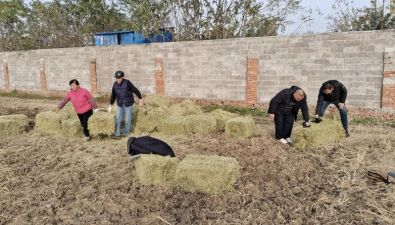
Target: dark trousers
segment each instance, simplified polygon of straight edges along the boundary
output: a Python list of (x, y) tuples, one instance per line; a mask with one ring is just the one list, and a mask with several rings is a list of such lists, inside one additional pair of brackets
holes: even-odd
[(93, 114), (93, 110), (91, 109), (86, 112), (82, 114), (78, 114), (77, 112), (77, 114), (79, 118), (80, 122), (83, 127), (83, 131), (85, 136), (88, 137), (90, 136), (88, 128), (88, 121), (89, 117)]
[(294, 115), (291, 113), (284, 113), (280, 111), (277, 111), (275, 114), (274, 123), (275, 121), (275, 131), (276, 139), (279, 139), (291, 137), (294, 121)]
[(348, 131), (348, 122), (347, 113), (346, 104), (341, 110), (339, 107), (339, 100), (333, 102), (329, 102), (324, 100), (323, 103), (323, 105), (321, 111), (319, 115), (321, 117), (323, 116), (326, 109), (330, 104), (334, 104), (338, 109), (340, 113), (341, 118), (341, 122), (343, 127), (345, 131)]

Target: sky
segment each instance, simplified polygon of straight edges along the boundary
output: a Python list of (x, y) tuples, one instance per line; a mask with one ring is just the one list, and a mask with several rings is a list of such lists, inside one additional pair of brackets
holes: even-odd
[[(332, 9), (332, 5), (336, 4), (336, 0), (302, 0), (301, 3), (302, 6), (307, 8), (307, 9), (311, 8), (313, 12), (311, 16), (313, 22), (305, 25), (300, 28), (299, 33), (305, 33), (309, 32), (318, 33), (322, 33), (327, 31), (327, 24), (330, 20), (325, 19), (329, 14), (335, 15), (335, 11)], [(297, 16), (293, 16), (289, 18), (296, 23), (295, 24), (287, 26), (286, 30), (279, 35), (287, 35), (298, 34), (294, 31), (297, 30), (300, 25), (297, 20), (299, 20)], [(355, 0), (353, 5), (357, 8), (361, 8), (365, 6), (370, 6), (370, 0)], [(321, 11), (323, 15), (319, 15), (316, 10), (317, 8)]]

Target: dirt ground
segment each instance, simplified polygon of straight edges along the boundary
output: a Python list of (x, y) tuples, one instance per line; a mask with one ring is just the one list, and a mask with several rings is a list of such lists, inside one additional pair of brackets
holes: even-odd
[(0, 224), (194, 224), (395, 224), (395, 184), (375, 183), (366, 178), (366, 171), (379, 167), (395, 167), (394, 137), (395, 129), (386, 123), (372, 125), (350, 124), (351, 138), (332, 144), (313, 149), (298, 150), (281, 144), (272, 137), (274, 125), (265, 117), (256, 118), (258, 133), (249, 139), (228, 138), (224, 134), (190, 135), (174, 137), (168, 136), (156, 136), (169, 144), (180, 159), (191, 153), (195, 154), (228, 156), (236, 158), (241, 165), (240, 176), (232, 191), (226, 191), (216, 194), (194, 194), (183, 192), (176, 187), (146, 186), (140, 185), (133, 168), (128, 167), (128, 156), (126, 150), (126, 138), (119, 140), (95, 138), (89, 142), (83, 142), (78, 138), (67, 138), (39, 134), (32, 129), (35, 115), (44, 110), (56, 106), (57, 101), (39, 100), (27, 100), (2, 97), (0, 101), (0, 115), (23, 113), (29, 117), (31, 128), (27, 134), (0, 139)]

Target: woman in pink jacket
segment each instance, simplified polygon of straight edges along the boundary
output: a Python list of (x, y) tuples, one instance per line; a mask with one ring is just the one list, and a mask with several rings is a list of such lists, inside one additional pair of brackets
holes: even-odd
[(57, 113), (71, 100), (72, 103), (81, 123), (85, 137), (81, 140), (88, 141), (91, 139), (88, 128), (88, 121), (89, 117), (93, 114), (93, 108), (97, 113), (98, 107), (95, 101), (89, 91), (83, 88), (80, 88), (78, 80), (74, 79), (69, 82), (70, 90), (66, 95), (64, 99), (60, 102), (56, 110)]

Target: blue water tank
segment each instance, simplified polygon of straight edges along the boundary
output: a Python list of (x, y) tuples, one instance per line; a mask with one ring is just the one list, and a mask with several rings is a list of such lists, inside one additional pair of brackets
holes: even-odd
[(145, 38), (145, 36), (141, 33), (137, 33), (134, 31), (121, 31), (109, 32), (95, 33), (94, 36), (95, 42), (95, 46), (119, 45), (134, 44), (152, 43), (159, 42), (172, 42), (172, 34), (169, 30), (173, 28), (168, 29), (159, 29), (158, 34), (152, 33), (149, 36), (149, 38)]

